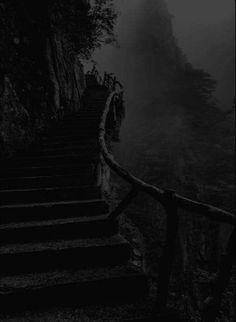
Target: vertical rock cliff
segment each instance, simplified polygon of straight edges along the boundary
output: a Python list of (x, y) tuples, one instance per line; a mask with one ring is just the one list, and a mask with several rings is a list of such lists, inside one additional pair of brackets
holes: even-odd
[(0, 45), (1, 51), (0, 62), (0, 153), (11, 152), (19, 146), (26, 145), (33, 139), (36, 133), (46, 127), (50, 119), (57, 119), (62, 113), (70, 113), (80, 108), (81, 102), (81, 96), (85, 87), (85, 83), (82, 66), (75, 50), (74, 42), (70, 35), (69, 26), (76, 24), (77, 32), (80, 33), (80, 18), (88, 9), (87, 1), (40, 1), (32, 2), (27, 0), (21, 1), (12, 0), (8, 1), (0, 0)]

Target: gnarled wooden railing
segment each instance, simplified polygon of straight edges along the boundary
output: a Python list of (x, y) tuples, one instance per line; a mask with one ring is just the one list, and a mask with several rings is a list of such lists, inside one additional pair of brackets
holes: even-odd
[[(170, 280), (175, 254), (176, 241), (179, 227), (179, 217), (178, 210), (181, 209), (204, 216), (211, 220), (218, 222), (232, 225), (233, 230), (228, 242), (226, 250), (222, 256), (217, 277), (215, 284), (213, 296), (206, 299), (202, 316), (204, 321), (210, 322), (216, 320), (219, 314), (222, 298), (230, 279), (232, 270), (234, 264), (235, 248), (235, 216), (231, 213), (207, 204), (188, 199), (182, 196), (177, 194), (172, 190), (162, 190), (141, 180), (133, 175), (119, 164), (108, 150), (106, 142), (106, 128), (108, 116), (116, 113), (118, 107), (123, 101), (123, 89), (122, 85), (109, 75), (105, 73), (102, 84), (109, 89), (110, 93), (99, 125), (99, 143), (102, 155), (107, 165), (118, 175), (131, 185), (130, 192), (110, 214), (110, 220), (116, 220), (138, 194), (140, 192), (144, 192), (152, 197), (156, 201), (160, 202), (163, 206), (166, 212), (167, 218), (166, 241), (161, 260), (158, 281), (158, 288), (157, 303), (158, 309), (162, 311), (166, 309), (168, 300), (168, 292)], [(119, 86), (118, 90), (116, 87), (117, 83)]]
[(123, 86), (116, 78), (113, 73), (106, 73), (105, 71), (103, 79), (102, 78), (100, 75), (99, 71), (97, 69), (95, 64), (92, 69), (92, 70), (87, 72), (87, 75), (93, 75), (99, 84), (105, 87), (110, 91), (115, 91), (118, 93), (124, 92), (123, 91)]
[[(118, 81), (117, 81), (116, 77), (112, 74), (109, 74), (105, 72), (104, 75), (103, 86), (104, 86), (110, 90), (112, 91), (116, 91), (118, 92), (116, 93), (123, 92), (123, 88), (122, 84)], [(117, 90), (117, 86), (120, 89), (118, 90)]]

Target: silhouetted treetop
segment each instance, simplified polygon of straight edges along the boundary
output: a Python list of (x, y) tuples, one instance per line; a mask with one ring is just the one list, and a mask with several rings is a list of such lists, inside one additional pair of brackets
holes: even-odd
[(114, 8), (113, 0), (101, 0), (83, 1), (73, 0), (68, 1), (66, 0), (62, 0), (56, 1), (54, 0), (51, 5), (50, 9), (52, 26), (55, 27), (63, 33), (66, 33), (74, 45), (75, 51), (85, 58), (89, 58), (94, 50), (96, 48), (105, 43), (109, 43), (114, 41), (114, 26), (116, 21), (117, 15)]

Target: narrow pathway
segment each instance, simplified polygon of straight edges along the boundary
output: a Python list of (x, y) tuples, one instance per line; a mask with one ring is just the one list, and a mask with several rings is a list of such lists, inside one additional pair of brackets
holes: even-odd
[(27, 153), (19, 154), (12, 159), (3, 162), (0, 171), (0, 309), (1, 313), (45, 307), (58, 307), (74, 305), (79, 307), (89, 304), (106, 304), (129, 303), (142, 298), (146, 295), (147, 286), (146, 279), (142, 271), (130, 263), (131, 248), (126, 239), (119, 234), (118, 222), (109, 221), (107, 217), (109, 208), (97, 186), (96, 167), (99, 158), (98, 143), (98, 130), (99, 120), (108, 94), (106, 89), (91, 82), (86, 92), (84, 108), (77, 114), (67, 116), (60, 122), (49, 130), (40, 144), (34, 147)]

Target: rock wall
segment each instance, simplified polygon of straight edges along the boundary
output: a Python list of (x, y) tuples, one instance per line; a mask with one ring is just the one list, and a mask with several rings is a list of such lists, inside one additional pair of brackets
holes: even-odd
[(79, 110), (81, 106), (81, 97), (85, 88), (85, 80), (83, 71), (83, 67), (78, 58), (70, 49), (70, 45), (67, 41), (66, 37), (55, 32), (47, 41), (47, 47), (46, 52), (49, 71), (49, 78), (51, 82), (52, 91), (53, 93), (51, 97), (52, 99), (52, 103), (53, 113), (55, 117), (58, 115), (58, 112), (67, 113), (75, 112)]
[[(17, 149), (29, 144), (35, 137), (39, 133), (49, 124), (52, 119), (56, 119), (66, 113), (74, 112), (81, 107), (81, 98), (85, 85), (83, 69), (77, 54), (74, 50), (73, 43), (64, 29), (54, 21), (60, 21), (63, 13), (54, 9), (52, 3), (47, 1), (36, 1), (32, 2), (28, 0), (19, 1), (15, 0), (0, 0), (0, 155), (11, 154)], [(87, 4), (81, 0), (81, 8)]]

